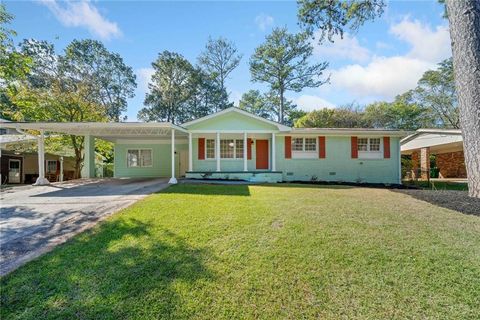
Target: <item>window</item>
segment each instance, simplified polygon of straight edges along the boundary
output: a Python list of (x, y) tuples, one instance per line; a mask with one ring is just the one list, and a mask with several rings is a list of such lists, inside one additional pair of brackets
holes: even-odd
[(206, 158), (209, 159), (215, 159), (215, 140), (213, 139), (207, 139), (206, 142)]
[(317, 139), (315, 138), (306, 138), (304, 139), (305, 147), (305, 151), (316, 151), (316, 143)]
[(234, 141), (233, 139), (228, 139), (226, 140), (220, 140), (220, 157), (222, 158), (229, 159), (233, 159), (234, 157), (234, 150), (235, 146)]
[(368, 138), (358, 138), (357, 142), (358, 147), (358, 151), (368, 151)]
[(127, 166), (130, 167), (151, 167), (153, 163), (152, 158), (152, 150), (150, 149), (130, 149), (128, 150), (127, 151)]
[(292, 141), (292, 151), (305, 152), (315, 152), (317, 149), (317, 138), (293, 138)]
[(292, 141), (292, 151), (303, 151), (303, 138), (293, 138)]
[(47, 160), (47, 173), (56, 173), (57, 169), (57, 161), (55, 160)]
[[(244, 150), (243, 143), (243, 139), (220, 139), (220, 157), (223, 159), (243, 159), (243, 154)], [(206, 139), (206, 159), (215, 159), (215, 139)]]
[(380, 152), (381, 150), (381, 146), (380, 148), (381, 143), (381, 139), (379, 138), (358, 138), (357, 143), (358, 147), (358, 151), (367, 152)]
[(7, 134), (7, 130), (4, 128), (0, 128), (0, 135), (4, 135)]
[(370, 147), (369, 151), (376, 151), (376, 152), (380, 151), (380, 138), (370, 138), (369, 141), (369, 147)]
[(235, 157), (238, 159), (243, 159), (244, 147), (244, 141), (243, 139), (241, 140), (235, 140)]

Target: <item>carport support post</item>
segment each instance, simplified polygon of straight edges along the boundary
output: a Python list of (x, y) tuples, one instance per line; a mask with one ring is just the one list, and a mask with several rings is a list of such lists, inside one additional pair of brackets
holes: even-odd
[(177, 180), (175, 177), (175, 129), (172, 129), (171, 132), (171, 177), (169, 181), (169, 184), (177, 184)]
[(36, 181), (34, 185), (38, 186), (42, 185), (46, 185), (50, 184), (48, 180), (48, 179), (45, 178), (45, 161), (44, 134), (44, 130), (40, 130), (40, 134), (38, 138), (38, 158), (39, 172), (39, 176)]
[(95, 138), (89, 135), (85, 135), (87, 136), (84, 136), (84, 161), (82, 170), (81, 174), (82, 178), (94, 178), (95, 176)]

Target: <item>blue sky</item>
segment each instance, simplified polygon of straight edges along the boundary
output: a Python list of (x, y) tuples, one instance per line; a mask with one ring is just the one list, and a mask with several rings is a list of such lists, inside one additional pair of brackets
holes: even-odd
[[(134, 69), (137, 75), (138, 88), (135, 97), (129, 101), (127, 115), (129, 121), (135, 121), (138, 110), (142, 107), (147, 84), (151, 73), (151, 62), (155, 60), (159, 52), (166, 50), (178, 52), (194, 63), (209, 37), (223, 36), (235, 42), (240, 52), (244, 55), (240, 65), (231, 75), (227, 83), (230, 99), (237, 102), (243, 93), (251, 89), (266, 90), (266, 85), (250, 82), (248, 60), (255, 49), (275, 26), (287, 26), (291, 32), (299, 31), (296, 18), (297, 6), (295, 1), (244, 2), (222, 1), (193, 2), (133, 1), (87, 1), (71, 2), (45, 0), (36, 2), (5, 2), (8, 11), (15, 16), (13, 27), (18, 33), (18, 41), (24, 38), (47, 40), (55, 44), (57, 51), (63, 50), (68, 43), (75, 39), (91, 38), (103, 41), (107, 48), (122, 55), (124, 61)], [(380, 18), (363, 26), (358, 33), (347, 35), (331, 44), (320, 46), (316, 44), (312, 61), (328, 61), (330, 65), (327, 74), (331, 75), (331, 83), (318, 88), (308, 88), (299, 93), (289, 92), (288, 97), (296, 102), (301, 109), (308, 110), (323, 107), (333, 107), (353, 102), (364, 104), (379, 100), (391, 100), (394, 96), (414, 87), (423, 72), (434, 67), (437, 63), (451, 55), (447, 21), (442, 18), (443, 8), (437, 1), (390, 1), (384, 15)]]

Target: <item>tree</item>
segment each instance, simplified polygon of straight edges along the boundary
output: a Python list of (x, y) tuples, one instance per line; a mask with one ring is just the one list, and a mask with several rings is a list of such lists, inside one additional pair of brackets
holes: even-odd
[[(16, 121), (44, 121), (49, 120), (63, 122), (81, 122), (88, 121), (99, 122), (107, 120), (106, 110), (101, 106), (84, 99), (85, 91), (91, 90), (88, 85), (84, 86), (79, 84), (76, 91), (66, 90), (60, 81), (57, 80), (52, 82), (48, 88), (34, 88), (24, 85), (18, 87), (17, 93), (10, 98), (14, 107), (3, 111), (9, 113), (10, 118)], [(69, 135), (61, 135), (57, 137), (57, 144), (64, 146), (71, 146), (75, 154), (75, 178), (80, 177), (80, 173), (83, 165), (83, 136)]]
[(418, 85), (414, 92), (415, 97), (419, 104), (433, 111), (436, 115), (438, 119), (438, 126), (449, 128), (460, 129), (458, 104), (455, 86), (453, 68), (453, 63), (452, 59), (448, 59), (441, 62), (437, 70), (430, 70), (424, 73), (421, 79), (419, 80)]
[(359, 27), (369, 20), (373, 20), (382, 15), (386, 5), (385, 0), (299, 0), (298, 18), (301, 25), (311, 34), (316, 30), (320, 31), (319, 43), (326, 38), (332, 42), (335, 35), (340, 35), (343, 39), (344, 30), (348, 28), (352, 31), (357, 31)]
[(431, 127), (435, 126), (436, 121), (429, 109), (422, 106), (413, 101), (412, 92), (408, 92), (404, 94), (397, 96), (394, 101), (390, 103), (386, 102), (376, 102), (371, 104), (366, 107), (364, 116), (365, 122), (370, 124), (373, 128), (380, 128), (406, 130), (415, 130), (420, 128)]
[(335, 109), (325, 108), (312, 111), (300, 118), (295, 123), (295, 127), (318, 128), (359, 128), (370, 127), (370, 126), (364, 117), (364, 111), (359, 106), (352, 104), (349, 105), (341, 106)]
[[(126, 112), (127, 104), (127, 99), (133, 97), (136, 86), (136, 77), (131, 67), (125, 65), (121, 56), (115, 53), (109, 52), (101, 42), (94, 40), (87, 39), (85, 40), (74, 40), (69, 44), (65, 50), (65, 55), (62, 59), (62, 66), (72, 81), (80, 80), (80, 82), (89, 84), (92, 95), (92, 101), (103, 105), (106, 109), (109, 119), (119, 122), (122, 112)], [(89, 78), (89, 82), (84, 80)]]
[(228, 94), (225, 86), (225, 82), (230, 73), (239, 65), (242, 55), (237, 53), (237, 49), (234, 43), (224, 38), (221, 37), (217, 39), (209, 38), (204, 51), (198, 58), (198, 62), (201, 67), (214, 81), (218, 86), (220, 92), (222, 93), (221, 102), (214, 110), (217, 111), (225, 108), (229, 106), (228, 101)]
[(257, 115), (266, 119), (272, 119), (274, 112), (271, 105), (268, 100), (268, 96), (261, 94), (259, 90), (250, 90), (243, 94), (239, 103), (239, 108), (251, 113)]
[[(454, 74), (460, 114), (460, 126), (462, 130), (469, 188), (469, 196), (480, 197), (480, 1), (472, 0), (445, 0), (452, 44)], [(343, 30), (348, 27), (355, 31), (366, 21), (381, 15), (385, 6), (385, 0), (361, 0), (357, 1), (345, 0), (300, 0), (298, 16), (301, 24), (311, 33), (315, 28), (319, 28), (321, 32), (320, 42), (327, 36), (330, 41), (335, 34), (343, 35)]]
[(181, 54), (165, 51), (158, 55), (157, 60), (151, 64), (155, 71), (149, 84), (149, 91), (146, 95), (144, 104), (148, 106), (140, 110), (138, 114), (139, 119), (147, 121), (166, 121), (174, 123), (180, 123), (189, 119), (189, 111), (186, 105), (187, 101), (192, 98), (192, 90), (194, 79), (195, 70), (188, 60), (186, 60)]
[(453, 62), (455, 77), (456, 93), (457, 91), (460, 113), (460, 123), (464, 144), (464, 152), (467, 171), (469, 191), (470, 196), (480, 198), (480, 1), (470, 0), (446, 0), (447, 8), (447, 14), (450, 26), (450, 34), (452, 42)]
[(312, 54), (313, 49), (305, 33), (297, 34), (289, 34), (286, 28), (275, 28), (271, 34), (266, 37), (265, 43), (256, 48), (250, 60), (250, 70), (253, 82), (265, 82), (270, 85), (272, 92), (277, 94), (279, 103), (277, 108), (278, 122), (283, 123), (285, 110), (285, 92), (289, 90), (298, 92), (307, 87), (317, 87), (327, 82), (329, 80), (320, 80), (320, 77), (328, 65), (326, 62), (309, 65), (308, 60)]

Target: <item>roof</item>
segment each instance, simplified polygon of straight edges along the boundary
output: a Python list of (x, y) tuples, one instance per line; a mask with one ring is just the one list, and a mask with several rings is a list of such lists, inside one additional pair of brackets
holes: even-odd
[(307, 134), (314, 134), (337, 135), (383, 135), (390, 136), (403, 137), (407, 136), (410, 132), (399, 130), (380, 129), (372, 128), (293, 128), (290, 133)]
[(136, 137), (140, 136), (144, 137), (163, 136), (169, 135), (172, 129), (185, 133), (188, 131), (181, 127), (168, 122), (151, 122), (147, 123), (139, 122), (109, 122), (105, 123), (101, 122), (9, 122), (0, 124), (3, 128), (12, 128), (24, 130), (41, 130), (60, 133), (78, 135), (90, 135), (102, 137)]
[(461, 130), (457, 129), (419, 129), (414, 133), (401, 140), (401, 148), (402, 152), (406, 153), (426, 147), (430, 148), (432, 152), (450, 152), (463, 150), (463, 140)]
[(20, 134), (3, 134), (5, 135), (0, 135), (0, 145), (5, 145), (10, 143), (14, 143), (31, 141), (35, 141), (36, 137), (32, 135)]
[(182, 124), (182, 127), (188, 128), (188, 127), (201, 122), (223, 115), (234, 112), (238, 113), (257, 120), (277, 127), (279, 131), (289, 131), (292, 129), (289, 127), (274, 121), (270, 120), (264, 118), (246, 111), (236, 107), (231, 107), (226, 109), (225, 109), (209, 115), (187, 122)]

